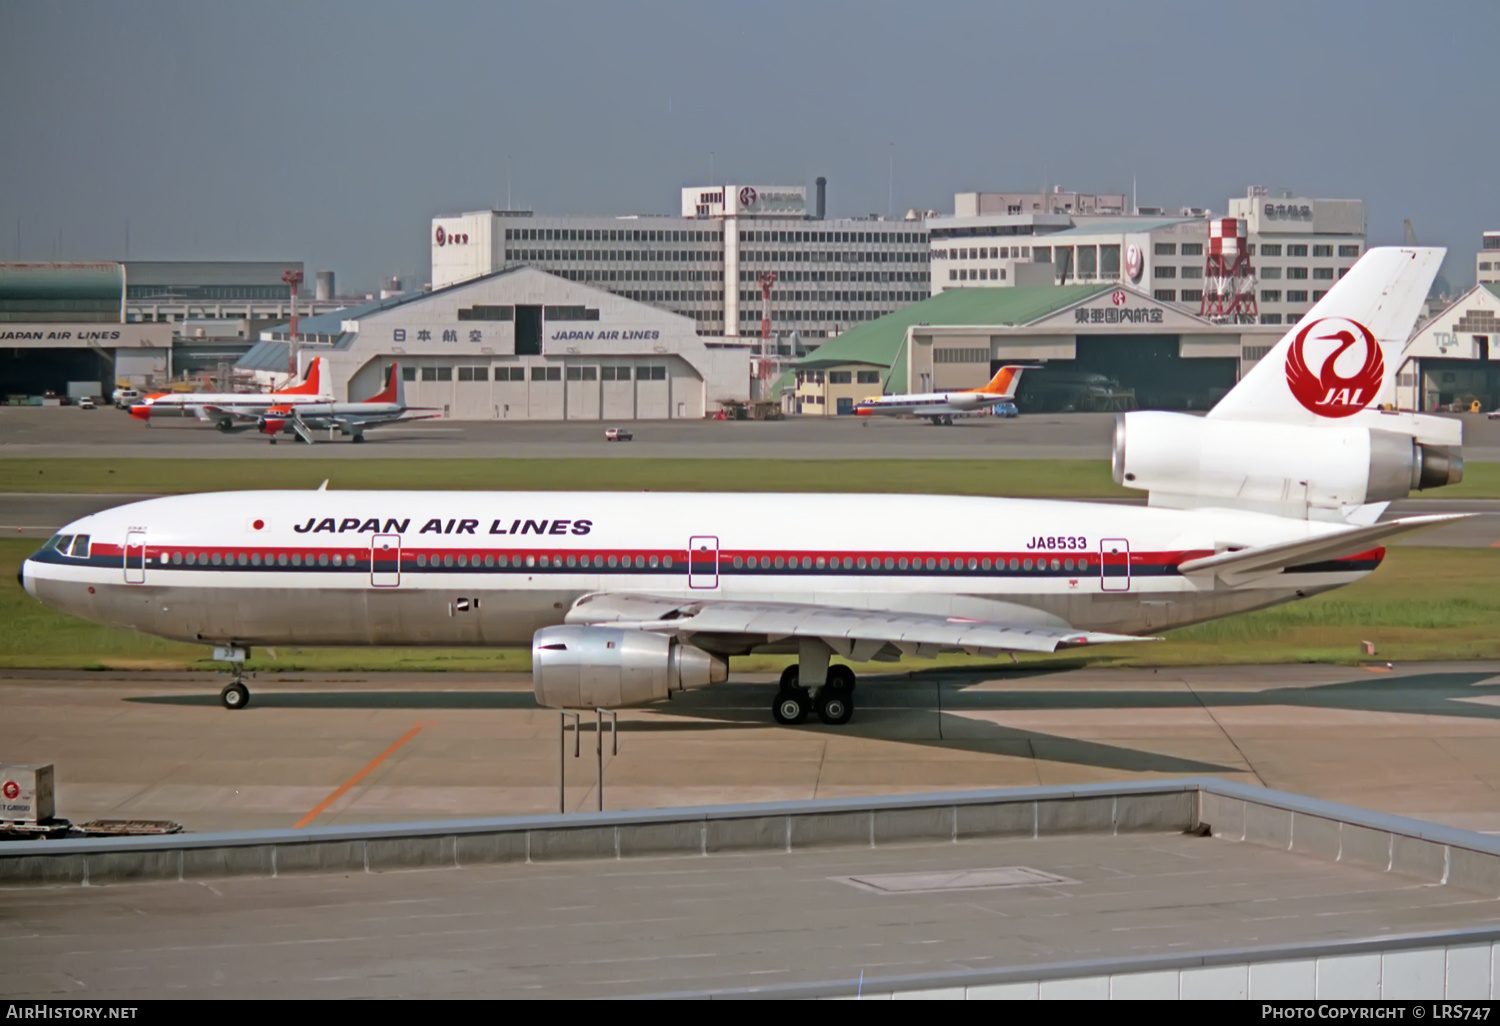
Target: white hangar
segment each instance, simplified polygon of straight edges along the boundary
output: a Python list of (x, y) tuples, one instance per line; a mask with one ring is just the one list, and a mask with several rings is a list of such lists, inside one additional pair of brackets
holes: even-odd
[[(437, 408), (453, 419), (697, 419), (717, 409), (721, 401), (749, 399), (749, 345), (701, 336), (693, 319), (523, 265), (443, 288), (304, 319), (297, 333), (298, 365), (304, 369), (312, 356), (327, 356), (336, 399), (356, 401), (379, 391), (385, 370), (392, 362), (401, 364), (409, 404)], [(237, 365), (269, 379), (284, 377), (289, 366), (288, 333), (284, 327), (262, 334), (262, 339)]]

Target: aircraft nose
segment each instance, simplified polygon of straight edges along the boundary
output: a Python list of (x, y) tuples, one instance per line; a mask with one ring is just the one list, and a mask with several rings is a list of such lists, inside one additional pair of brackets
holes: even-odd
[(34, 589), (32, 585), (28, 580), (26, 571), (30, 561), (24, 559), (17, 573), (18, 581), (23, 590), (34, 598), (36, 597)]
[(151, 408), (143, 404), (139, 404), (130, 407), (130, 416), (135, 419), (146, 421), (150, 420)]

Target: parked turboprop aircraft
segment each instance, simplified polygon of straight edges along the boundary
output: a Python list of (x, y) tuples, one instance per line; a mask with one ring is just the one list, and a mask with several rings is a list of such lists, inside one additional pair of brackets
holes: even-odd
[[(1150, 505), (906, 495), (249, 491), (166, 497), (130, 504), (76, 520), (22, 564), (21, 582), (33, 597), (75, 615), (169, 638), (215, 645), (215, 658), (239, 666), (252, 645), (532, 645), (535, 695), (545, 707), (606, 707), (646, 703), (726, 679), (731, 658), (754, 652), (796, 653), (772, 704), (777, 721), (846, 723), (854, 709), (854, 672), (829, 657), (858, 662), (953, 650), (1050, 652), (1064, 646), (1145, 640), (1144, 635), (1313, 595), (1358, 580), (1381, 563), (1384, 539), (1455, 518), (1419, 515), (1377, 524), (1387, 501), (1462, 478), (1459, 421), (1374, 408), (1393, 388), (1392, 372), (1443, 254), (1437, 249), (1372, 249), (1206, 417), (1160, 412), (1127, 412), (1117, 424), (1114, 479), (1150, 494)], [(242, 708), (250, 696), (237, 676), (221, 693), (226, 707)]]
[(440, 413), (426, 411), (432, 408), (411, 408), (406, 405), (404, 383), (399, 365), (394, 363), (389, 367), (387, 382), (382, 390), (364, 401), (347, 403), (317, 402), (274, 406), (255, 416), (255, 427), (261, 432), (271, 436), (271, 442), (275, 445), (277, 434), (285, 432), (309, 444), (315, 441), (313, 431), (323, 429), (336, 430), (356, 443), (364, 442), (364, 431), (374, 427), (439, 417)]
[(954, 416), (1002, 412), (1002, 415), (1014, 416), (1016, 412), (1013, 400), (1023, 371), (1031, 368), (1019, 365), (1007, 365), (1001, 367), (987, 384), (979, 388), (949, 392), (884, 395), (863, 400), (854, 407), (857, 416), (882, 415), (923, 417), (935, 424), (952, 424)]
[(328, 389), (329, 376), (326, 372), (324, 357), (315, 357), (310, 361), (304, 380), (299, 384), (268, 393), (159, 393), (147, 396), (129, 409), (133, 418), (149, 422), (152, 415), (170, 410), (176, 413), (193, 412), (200, 420), (213, 421), (223, 431), (233, 430), (237, 418), (254, 417), (275, 406), (289, 406), (307, 403), (329, 403), (334, 400)]

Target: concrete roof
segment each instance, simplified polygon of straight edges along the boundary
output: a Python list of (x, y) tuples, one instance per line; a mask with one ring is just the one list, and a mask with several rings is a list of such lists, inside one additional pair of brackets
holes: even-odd
[(832, 339), (798, 362), (798, 366), (815, 368), (856, 362), (896, 370), (905, 360), (903, 345), (909, 328), (920, 325), (1023, 325), (1032, 323), (1073, 304), (1114, 288), (1114, 284), (1094, 285), (949, 289), (938, 295), (852, 329)]

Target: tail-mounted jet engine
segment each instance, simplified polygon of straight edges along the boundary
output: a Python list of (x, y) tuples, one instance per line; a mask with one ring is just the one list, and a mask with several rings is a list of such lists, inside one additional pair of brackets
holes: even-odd
[(642, 704), (666, 698), (673, 692), (707, 686), (728, 679), (727, 661), (667, 636), (641, 631), (591, 626), (553, 626), (537, 631), (532, 640), (532, 660), (535, 697), (541, 705), (554, 708), (608, 708)]
[(1204, 505), (1220, 500), (1231, 506), (1268, 507), (1287, 505), (1337, 508), (1398, 499), (1416, 491), (1457, 483), (1464, 477), (1456, 422), (1414, 414), (1369, 412), (1360, 423), (1314, 426), (1219, 419), (1164, 412), (1144, 411), (1123, 414), (1116, 423), (1112, 464), (1114, 480), (1125, 487), (1150, 491), (1153, 505)]

